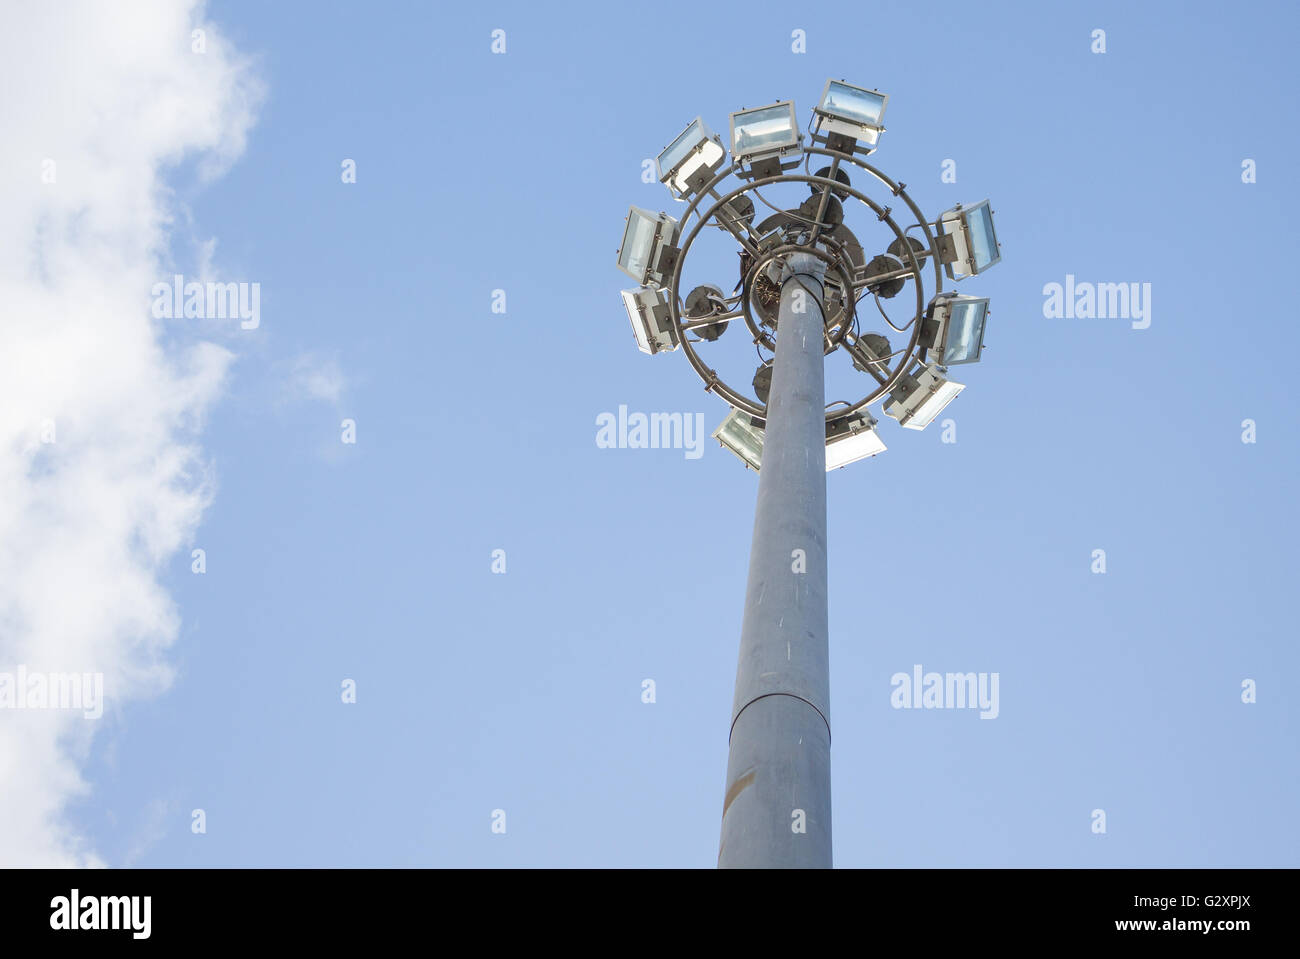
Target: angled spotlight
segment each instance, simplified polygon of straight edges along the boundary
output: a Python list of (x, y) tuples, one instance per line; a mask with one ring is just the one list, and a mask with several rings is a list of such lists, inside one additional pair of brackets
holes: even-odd
[(748, 164), (759, 175), (774, 175), (780, 172), (779, 160), (783, 156), (797, 150), (802, 139), (795, 115), (795, 107), (792, 101), (788, 101), (736, 112), (730, 115), (732, 154), (737, 163)]
[(733, 409), (712, 435), (724, 447), (740, 458), (747, 468), (760, 470), (764, 433), (761, 427), (754, 425), (752, 418), (746, 413), (740, 410)]
[(840, 137), (840, 145), (829, 147), (840, 152), (852, 153), (859, 142), (863, 145), (865, 154), (875, 151), (881, 133), (885, 130), (881, 123), (889, 95), (832, 79), (828, 81), (819, 105), (813, 110), (816, 116), (815, 135), (827, 138)]
[(672, 323), (666, 298), (662, 291), (644, 288), (620, 291), (630, 319), (638, 347), (643, 353), (652, 354), (662, 351), (674, 351), (679, 345), (677, 330)]
[[(847, 187), (851, 187), (851, 179), (845, 170), (837, 168), (833, 179)], [(820, 178), (831, 179), (831, 166), (819, 168), (814, 175)], [(842, 201), (846, 201), (850, 195), (847, 189), (835, 188), (831, 191)], [(808, 184), (811, 193), (815, 196), (819, 195), (823, 188), (815, 184)]]
[(936, 225), (939, 231), (939, 253), (949, 278), (957, 280), (982, 273), (1000, 261), (1000, 247), (995, 233), (990, 205), (987, 199), (971, 207), (964, 207), (960, 204), (943, 214)]
[[(883, 452), (887, 448), (875, 431), (876, 420), (868, 415), (860, 413), (845, 421), (827, 427), (826, 450), (826, 472)], [(724, 446), (744, 462), (747, 468), (760, 471), (764, 439), (764, 427), (756, 425), (750, 414), (734, 409), (712, 435)]]
[(921, 339), (931, 357), (940, 367), (977, 362), (981, 356), (983, 335), (988, 312), (989, 299), (942, 292), (932, 300), (922, 327)]
[(927, 365), (917, 376), (910, 375), (904, 376), (892, 392), (884, 408), (886, 415), (896, 419), (902, 427), (919, 430), (923, 429), (964, 389), (964, 385), (946, 380)]
[(886, 451), (887, 447), (875, 431), (876, 419), (860, 412), (849, 420), (827, 427), (826, 454), (826, 472)]
[(656, 161), (660, 182), (665, 183), (676, 198), (683, 199), (703, 187), (723, 164), (727, 155), (719, 136), (713, 133), (698, 116), (686, 128), (658, 157)]
[(766, 404), (770, 395), (773, 367), (770, 362), (759, 366), (752, 380), (752, 386), (760, 403)]
[[(886, 336), (875, 333), (865, 333), (853, 338), (850, 342), (859, 349), (850, 353), (854, 367), (862, 372), (875, 372), (879, 374), (887, 373), (889, 369), (888, 359), (894, 354)], [(865, 354), (867, 362), (861, 361), (855, 353)]]
[(657, 214), (632, 206), (627, 217), (624, 237), (618, 253), (618, 267), (643, 286), (661, 287), (665, 286), (675, 264), (678, 251), (674, 245), (678, 225), (676, 220), (664, 213)]

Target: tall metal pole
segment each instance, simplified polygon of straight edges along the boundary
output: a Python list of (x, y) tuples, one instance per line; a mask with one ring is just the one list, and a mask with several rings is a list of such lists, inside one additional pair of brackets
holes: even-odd
[(826, 530), (823, 261), (806, 253), (788, 255), (783, 273), (773, 375), (769, 394), (734, 702), (718, 867), (832, 867)]

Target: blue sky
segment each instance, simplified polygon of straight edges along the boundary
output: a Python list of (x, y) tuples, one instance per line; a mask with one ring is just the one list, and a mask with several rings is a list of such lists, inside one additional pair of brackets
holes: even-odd
[[(604, 7), (599, 16), (529, 4), (312, 6), (213, 1), (205, 11), (265, 87), (243, 152), (219, 179), (203, 180), (195, 153), (165, 170), (178, 207), (161, 273), (198, 273), (205, 249), (223, 279), (261, 283), (261, 326), (222, 334), (235, 359), (200, 437), (217, 486), (199, 527), (157, 573), (179, 616), (169, 688), (126, 704), (105, 719), (81, 770), (90, 789), (65, 810), (72, 827), (111, 865), (712, 867), (716, 860), (731, 700), (757, 477), (711, 440), (698, 460), (679, 450), (598, 449), (595, 418), (607, 410), (701, 413), (710, 432), (727, 412), (678, 354), (640, 355), (617, 294), (630, 283), (613, 265), (628, 204), (681, 213), (640, 168), (697, 115), (725, 134), (729, 111), (793, 97), (802, 123), (829, 75), (890, 93), (877, 162), (930, 214), (992, 197), (1004, 261), (956, 290), (993, 299), (983, 362), (952, 372), (967, 388), (948, 409), (958, 441), (880, 423), (889, 452), (828, 476), (835, 861), (838, 866), (1251, 866), (1300, 864), (1293, 591), (1297, 426), (1285, 400), (1298, 338), (1288, 297), (1298, 248), (1288, 210), (1295, 201), (1296, 8), (1288, 4), (890, 4)], [(890, 676), (913, 668), (999, 673), (1000, 714), (890, 708)], [(1150, 283), (1151, 323), (1044, 316), (1044, 284), (1080, 281)], [(735, 284), (734, 254), (721, 242), (701, 260), (699, 283)], [(719, 342), (746, 387), (744, 333), (732, 329)], [(856, 212), (869, 253), (889, 241)], [(197, 336), (178, 319), (159, 335), (180, 344)], [(836, 355), (835, 388), (861, 382)], [(191, 549), (206, 550), (207, 573), (191, 573)], [(357, 703), (340, 702), (342, 680), (356, 680)], [(207, 833), (191, 832), (191, 810), (206, 811)], [(340, 442), (342, 420), (356, 421), (356, 444)], [(506, 810), (506, 834), (490, 831), (492, 810)], [(641, 702), (642, 679), (655, 679), (656, 703)], [(492, 574), (494, 549), (506, 550), (507, 573)], [(1106, 810), (1106, 834), (1092, 832), (1092, 810)], [(1242, 703), (1243, 680), (1255, 680), (1258, 702)]]

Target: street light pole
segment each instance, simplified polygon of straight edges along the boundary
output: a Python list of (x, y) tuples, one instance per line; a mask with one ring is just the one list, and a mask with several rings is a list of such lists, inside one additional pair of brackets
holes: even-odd
[[(616, 263), (638, 286), (621, 294), (637, 345), (646, 355), (681, 350), (708, 390), (728, 403), (731, 410), (712, 436), (760, 475), (731, 724), (718, 867), (832, 867), (828, 642), (826, 473), (884, 452), (871, 405), (908, 430), (924, 430), (965, 387), (947, 378), (948, 367), (980, 361), (990, 299), (944, 291), (944, 275), (955, 282), (982, 274), (1002, 259), (989, 201), (952, 207), (936, 219), (926, 215), (899, 182), (865, 160), (879, 147), (888, 94), (830, 78), (807, 128), (799, 124), (793, 101), (780, 101), (731, 113), (729, 146), (698, 116), (656, 157), (659, 179), (684, 206), (680, 218), (631, 205)], [(726, 295), (727, 282), (685, 286), (686, 265), (697, 238), (720, 232), (740, 244), (740, 282)], [(700, 353), (741, 321), (760, 360), (749, 394), (736, 389)], [(842, 349), (855, 368), (873, 378), (861, 400), (826, 403), (824, 362)], [(872, 256), (849, 223), (849, 213), (866, 214), (866, 225), (888, 230), (886, 248)], [(859, 317), (857, 305), (870, 294), (888, 332), (859, 328), (875, 316)], [(788, 187), (812, 193), (783, 208), (767, 198)], [(892, 317), (884, 305), (911, 285), (915, 301)], [(849, 171), (889, 193), (884, 205), (853, 184)], [(933, 296), (926, 298), (928, 271), (933, 273)], [(757, 202), (774, 211), (759, 220)]]
[(768, 405), (735, 692), (718, 863), (720, 867), (831, 867), (831, 828), (825, 440), (823, 279), (825, 264), (812, 254), (794, 253), (785, 259), (776, 337), (776, 351)]

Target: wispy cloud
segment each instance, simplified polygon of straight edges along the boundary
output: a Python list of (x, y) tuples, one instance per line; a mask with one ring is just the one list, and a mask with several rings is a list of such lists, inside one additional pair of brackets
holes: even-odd
[(290, 360), (285, 383), (287, 398), (295, 400), (303, 399), (328, 403), (337, 406), (347, 383), (336, 357), (319, 355), (314, 353), (302, 353)]
[[(162, 564), (188, 543), (214, 490), (196, 437), (205, 412), (219, 395), (232, 355), (227, 348), (193, 339), (179, 347), (165, 347), (149, 307), (150, 286), (168, 271), (163, 259), (176, 211), (161, 174), (167, 165), (194, 154), (204, 176), (218, 176), (243, 150), (260, 92), (251, 71), (194, 2), (88, 3), (12, 4), (0, 40), (0, 75), (6, 88), (24, 93), (7, 98), (0, 166), (0, 291), (4, 320), (0, 325), (0, 668), (103, 673), (106, 710), (164, 688), (171, 678), (164, 651), (177, 635), (178, 612), (157, 579)], [(98, 724), (68, 710), (0, 710), (0, 864), (94, 864), (98, 856), (68, 823), (67, 806), (87, 789), (81, 773)], [(194, 29), (205, 30), (203, 53), (191, 50)]]

